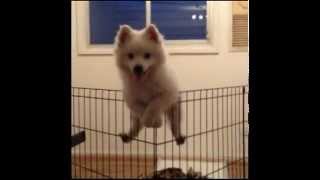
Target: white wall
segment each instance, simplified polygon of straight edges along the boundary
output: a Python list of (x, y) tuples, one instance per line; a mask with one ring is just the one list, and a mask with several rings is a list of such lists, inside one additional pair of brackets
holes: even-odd
[[(222, 8), (219, 12), (219, 19), (218, 26), (213, 29), (218, 32), (217, 42), (219, 53), (216, 55), (177, 55), (171, 56), (168, 62), (173, 68), (175, 70), (179, 83), (181, 89), (188, 89), (211, 88), (238, 85), (243, 85), (248, 84), (248, 69), (249, 61), (248, 52), (231, 52), (230, 49), (230, 18), (229, 10), (228, 1), (221, 1), (220, 4)], [(77, 54), (75, 17), (75, 1), (72, 4), (72, 86), (88, 87), (95, 88), (121, 89), (121, 84), (115, 64), (114, 56), (101, 55), (95, 56), (91, 55), (81, 56)], [(223, 8), (227, 9), (224, 12)]]
[[(230, 52), (230, 43), (229, 39), (230, 25), (230, 16), (228, 8), (228, 1), (223, 1), (219, 2), (222, 8), (219, 12), (219, 17), (218, 26), (213, 29), (218, 31), (217, 44), (219, 51), (218, 55), (174, 55), (169, 58), (168, 63), (174, 67), (181, 89), (208, 88), (248, 84), (248, 52)], [(118, 75), (113, 56), (102, 55), (96, 56), (78, 56), (77, 51), (75, 33), (76, 33), (74, 3), (73, 1), (72, 6), (73, 9), (72, 14), (72, 86), (78, 86), (93, 87), (100, 88), (117, 89), (121, 89), (121, 83)], [(227, 9), (224, 12), (223, 8)]]

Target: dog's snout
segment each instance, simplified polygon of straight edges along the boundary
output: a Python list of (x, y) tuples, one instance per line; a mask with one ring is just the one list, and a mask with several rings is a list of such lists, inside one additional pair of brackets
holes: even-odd
[(136, 75), (141, 75), (143, 72), (143, 66), (141, 65), (136, 65), (133, 70)]

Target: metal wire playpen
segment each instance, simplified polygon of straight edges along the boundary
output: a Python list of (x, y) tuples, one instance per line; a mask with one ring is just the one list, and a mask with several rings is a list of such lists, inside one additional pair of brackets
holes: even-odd
[(121, 90), (96, 89), (92, 88), (72, 87), (72, 178), (90, 178), (94, 179), (105, 178), (140, 178), (151, 177), (162, 170), (176, 168), (185, 173), (190, 172), (197, 172), (203, 178), (221, 178), (225, 179), (232, 178), (247, 179), (248, 171), (247, 141), (248, 115), (248, 85), (229, 87), (180, 91), (181, 121), (182, 132), (186, 135), (185, 143), (178, 146), (173, 138), (164, 116), (164, 122), (161, 128), (144, 128), (132, 142), (124, 144), (118, 134), (128, 130), (130, 126), (130, 111), (125, 104)]

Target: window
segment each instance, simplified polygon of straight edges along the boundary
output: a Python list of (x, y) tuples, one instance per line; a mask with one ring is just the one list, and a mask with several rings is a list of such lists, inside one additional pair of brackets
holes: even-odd
[(134, 28), (140, 29), (145, 26), (145, 1), (129, 1), (131, 2), (123, 1), (90, 1), (90, 7), (89, 11), (90, 15), (90, 44), (112, 44), (114, 40), (115, 35), (119, 28), (119, 25), (124, 24), (128, 24)]
[[(90, 43), (95, 44), (112, 44), (117, 31), (119, 29), (119, 25), (124, 24), (128, 24), (134, 28), (141, 29), (149, 22), (156, 24), (160, 31), (165, 37), (168, 40), (175, 40), (206, 39), (207, 32), (206, 25), (206, 1), (156, 1), (149, 3), (142, 1), (90, 1)], [(152, 12), (149, 14), (145, 13), (147, 12)]]
[(115, 36), (120, 24), (128, 24), (134, 28), (140, 29), (151, 23), (156, 24), (160, 31), (165, 37), (169, 54), (216, 54), (217, 50), (215, 40), (218, 34), (212, 29), (218, 26), (216, 13), (220, 11), (215, 8), (219, 8), (219, 3), (212, 1), (124, 1), (73, 1), (75, 8), (75, 27), (78, 54), (81, 55), (113, 55), (113, 44)]
[(206, 1), (155, 1), (151, 3), (151, 22), (157, 25), (159, 29), (164, 35), (167, 40), (175, 40), (198, 39), (206, 39), (207, 32), (206, 25)]
[(232, 6), (232, 48), (235, 50), (247, 50), (248, 44), (248, 2), (246, 1), (233, 1)]

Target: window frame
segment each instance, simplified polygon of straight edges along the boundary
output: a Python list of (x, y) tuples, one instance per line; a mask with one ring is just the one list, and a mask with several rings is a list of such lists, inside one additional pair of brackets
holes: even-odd
[[(213, 1), (207, 1), (207, 40), (166, 40), (166, 45), (168, 53), (173, 55), (178, 54), (218, 54), (217, 39), (217, 30), (218, 22), (218, 18), (219, 6)], [(90, 39), (89, 8), (89, 1), (78, 1), (75, 5), (76, 35), (77, 53), (80, 55), (113, 55), (114, 44), (90, 44)], [(151, 10), (150, 5), (151, 1), (146, 1), (146, 23), (149, 24), (151, 19), (150, 16)]]

